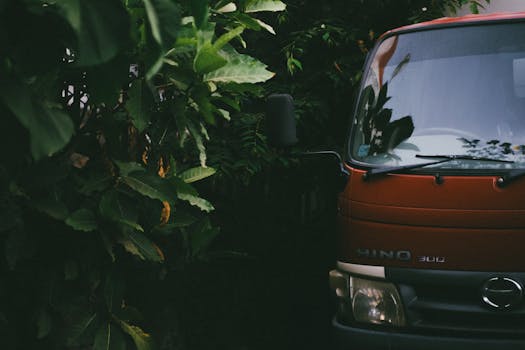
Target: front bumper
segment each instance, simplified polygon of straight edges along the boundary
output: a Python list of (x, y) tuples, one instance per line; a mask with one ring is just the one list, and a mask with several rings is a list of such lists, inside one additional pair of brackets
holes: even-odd
[(356, 328), (342, 325), (334, 318), (333, 325), (333, 329), (334, 333), (333, 338), (336, 350), (441, 350), (463, 350), (467, 349), (484, 350), (521, 350), (525, 349), (525, 339), (507, 339), (454, 337), (431, 335), (424, 335), (405, 333), (400, 333), (393, 329), (390, 331)]

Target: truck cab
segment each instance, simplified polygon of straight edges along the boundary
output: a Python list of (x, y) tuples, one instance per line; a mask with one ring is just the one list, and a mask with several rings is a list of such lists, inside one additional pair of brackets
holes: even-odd
[(525, 349), (525, 12), (445, 18), (391, 30), (381, 37), (366, 62), (361, 86), (352, 118), (343, 164), (348, 180), (338, 200), (339, 237), (336, 269), (330, 272), (330, 284), (337, 298), (338, 309), (333, 321), (337, 349), (495, 349)]

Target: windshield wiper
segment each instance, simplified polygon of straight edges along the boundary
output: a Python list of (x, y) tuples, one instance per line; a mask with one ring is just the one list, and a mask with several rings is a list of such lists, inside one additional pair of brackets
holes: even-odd
[(469, 155), (459, 154), (461, 155), (426, 155), (416, 154), (415, 157), (420, 158), (430, 158), (428, 159), (437, 158), (443, 158), (446, 160), (464, 160), (485, 161), (493, 162), (506, 163), (514, 163), (514, 161), (505, 160), (494, 158), (480, 157)]
[[(505, 163), (514, 163), (514, 161), (503, 160), (499, 159), (491, 158), (479, 157), (468, 155), (423, 155), (417, 154), (416, 157), (419, 158), (440, 158), (442, 159), (426, 163), (413, 164), (389, 167), (377, 168), (371, 169), (366, 172), (363, 176), (363, 180), (367, 180), (375, 176), (385, 174), (400, 173), (409, 170), (415, 169), (447, 162), (454, 160), (468, 160), (487, 161)], [(525, 170), (523, 174), (519, 176), (525, 176)], [(505, 183), (508, 180), (504, 180)]]

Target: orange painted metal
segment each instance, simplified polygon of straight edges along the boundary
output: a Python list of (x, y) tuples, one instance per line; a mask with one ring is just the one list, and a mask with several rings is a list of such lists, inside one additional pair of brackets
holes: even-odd
[(383, 36), (391, 33), (408, 30), (416, 30), (428, 27), (443, 25), (465, 24), (478, 22), (491, 21), (516, 20), (525, 18), (525, 12), (498, 12), (500, 13), (480, 14), (467, 15), (459, 17), (445, 17), (433, 20), (410, 25), (405, 26), (394, 29), (383, 34)]
[[(350, 175), (346, 188), (339, 196), (340, 245), (339, 260), (359, 264), (417, 268), (480, 271), (525, 271), (525, 177), (518, 179), (502, 189), (496, 186), (497, 176), (464, 175), (460, 176), (443, 176), (444, 183), (438, 184), (432, 174), (390, 174), (363, 181), (364, 171), (347, 165)], [(499, 13), (483, 15), (471, 15), (453, 18), (444, 18), (394, 29), (382, 35), (410, 30), (469, 23), (525, 19), (525, 12), (513, 13)], [(396, 259), (395, 253), (410, 251), (410, 260)], [(367, 257), (362, 251), (371, 252)]]
[[(364, 171), (347, 167), (351, 174), (346, 188), (339, 198), (339, 210), (341, 227), (339, 260), (361, 264), (434, 269), (446, 269), (480, 271), (525, 271), (525, 178), (516, 180), (503, 189), (496, 186), (497, 176), (443, 176), (444, 183), (437, 184), (433, 175), (393, 174), (362, 181)], [(412, 257), (407, 261), (382, 258), (364, 257), (357, 252), (366, 249), (386, 252), (409, 251)]]

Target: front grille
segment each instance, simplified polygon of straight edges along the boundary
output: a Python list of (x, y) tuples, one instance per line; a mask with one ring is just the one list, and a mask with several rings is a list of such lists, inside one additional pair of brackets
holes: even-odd
[[(495, 273), (434, 271), (396, 269), (392, 279), (397, 283), (402, 298), (404, 302), (408, 325), (414, 329), (434, 331), (460, 332), (463, 334), (467, 332), (479, 333), (485, 335), (499, 335), (506, 336), (515, 335), (520, 337), (525, 336), (525, 303), (518, 304), (510, 310), (496, 310), (487, 305), (482, 301), (481, 292), (484, 281), (494, 277)], [(513, 273), (512, 278), (524, 286), (525, 275)], [(464, 278), (458, 278), (463, 274)]]

